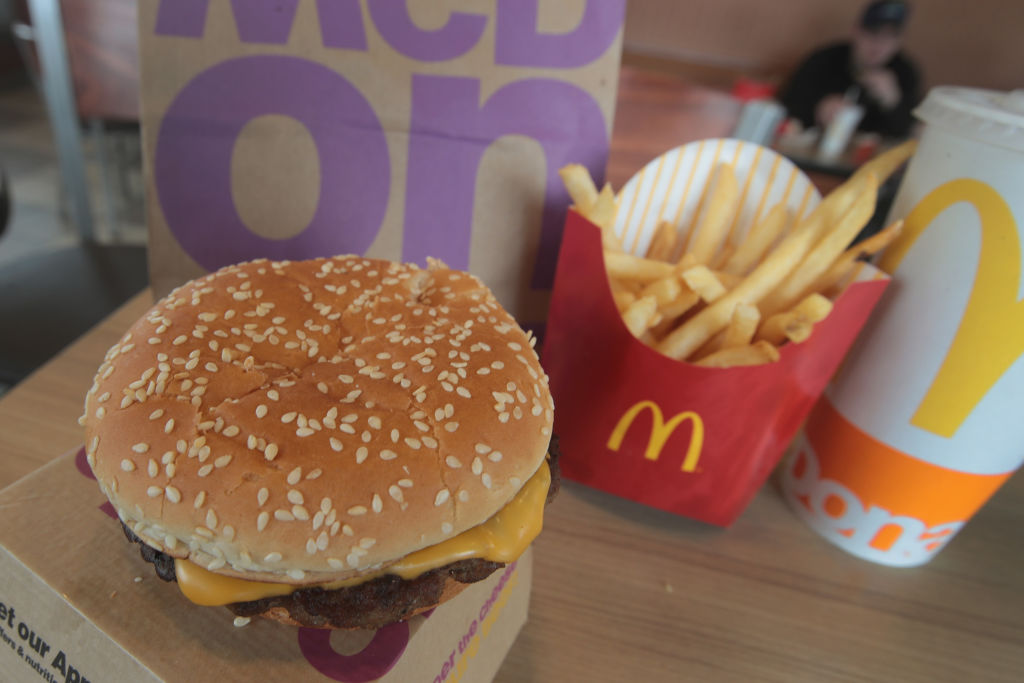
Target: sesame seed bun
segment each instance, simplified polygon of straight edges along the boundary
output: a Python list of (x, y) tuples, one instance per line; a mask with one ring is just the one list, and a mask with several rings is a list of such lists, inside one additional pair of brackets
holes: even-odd
[(410, 553), (445, 540), (487, 520), (506, 504), (543, 463), (551, 434), (553, 401), (531, 340), (478, 279), (435, 263), (429, 269), (351, 256), (296, 262), (256, 261), (226, 268), (183, 286), (151, 308), (108, 353), (86, 398), (87, 456), (100, 485), (124, 521), (146, 544), (170, 556), (188, 559), (212, 571), (241, 578), (304, 585), (348, 578), (381, 569)]

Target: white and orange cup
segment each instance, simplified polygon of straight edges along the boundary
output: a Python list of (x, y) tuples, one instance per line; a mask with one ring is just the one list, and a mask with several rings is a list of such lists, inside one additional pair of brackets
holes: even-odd
[(903, 233), (881, 258), (879, 266), (893, 275), (893, 282), (837, 377), (812, 413), (782, 474), (782, 489), (798, 515), (830, 542), (863, 559), (894, 566), (914, 566), (928, 562), (1024, 461), (1024, 252), (1024, 194), (1019, 190), (1024, 173), (1024, 94), (944, 87), (933, 89), (916, 113), (927, 125), (890, 214), (905, 221)]

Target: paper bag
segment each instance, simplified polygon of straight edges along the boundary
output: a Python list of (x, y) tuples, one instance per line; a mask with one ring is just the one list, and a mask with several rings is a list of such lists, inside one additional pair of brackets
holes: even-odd
[(227, 264), (262, 257), (295, 259), (350, 253), (421, 263), (430, 255), (481, 277), (523, 322), (544, 320), (568, 198), (556, 173), (565, 162), (583, 162), (600, 178), (606, 161), (617, 82), (624, 0), (462, 0), (440, 3), (389, 0), (141, 0), (142, 112), (152, 283), (158, 297), (180, 283)]
[[(867, 318), (888, 282), (870, 268), (868, 279), (851, 284), (835, 302), (834, 309), (804, 343), (783, 345), (778, 363), (734, 368), (707, 368), (667, 358), (633, 337), (627, 330), (612, 299), (604, 266), (599, 228), (570, 211), (560, 254), (542, 361), (550, 376), (556, 406), (555, 431), (561, 439), (563, 472), (568, 478), (651, 506), (718, 525), (729, 525), (744, 509), (776, 464)], [(816, 192), (792, 188), (810, 183), (789, 162), (758, 146), (734, 141), (710, 141), (676, 149), (644, 170), (622, 190), (617, 225), (627, 247), (643, 253), (660, 215), (678, 216), (675, 224), (686, 225), (699, 211), (704, 186), (716, 161), (733, 161), (744, 193), (737, 228), (741, 235), (758, 213), (777, 201), (791, 202), (801, 216), (817, 202)]]

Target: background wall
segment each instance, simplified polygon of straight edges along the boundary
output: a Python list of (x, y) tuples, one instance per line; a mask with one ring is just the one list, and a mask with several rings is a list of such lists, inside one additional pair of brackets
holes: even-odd
[[(846, 37), (859, 17), (863, 4), (855, 0), (629, 0), (624, 47), (635, 58), (688, 70), (710, 81), (728, 82), (739, 73), (782, 78), (813, 47)], [(906, 50), (923, 70), (926, 85), (948, 84), (1005, 89), (1024, 87), (1024, 0), (914, 0), (906, 37)]]

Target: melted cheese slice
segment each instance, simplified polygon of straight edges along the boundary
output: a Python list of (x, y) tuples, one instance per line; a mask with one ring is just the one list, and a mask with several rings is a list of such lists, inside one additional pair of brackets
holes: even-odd
[[(549, 467), (545, 461), (538, 470), (507, 505), (485, 522), (443, 542), (409, 554), (383, 570), (354, 578), (318, 585), (328, 590), (356, 585), (386, 574), (393, 574), (407, 580), (459, 560), (475, 558), (506, 563), (517, 559), (541, 531), (546, 498), (551, 480)], [(178, 585), (188, 599), (199, 605), (214, 606), (289, 594), (305, 586), (245, 580), (213, 573), (187, 560), (175, 559), (175, 567)]]

